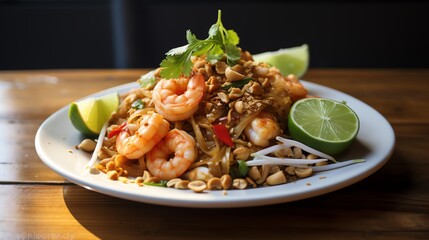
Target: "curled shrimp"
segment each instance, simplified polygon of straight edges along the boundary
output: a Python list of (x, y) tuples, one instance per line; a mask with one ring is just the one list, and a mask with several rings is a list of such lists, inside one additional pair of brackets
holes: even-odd
[(169, 131), (162, 141), (157, 144), (146, 156), (146, 164), (149, 171), (152, 175), (164, 180), (169, 180), (180, 176), (186, 171), (195, 160), (197, 156), (196, 145), (194, 138), (184, 131), (182, 130), (174, 129)]
[(265, 147), (269, 145), (269, 140), (279, 135), (280, 131), (280, 128), (276, 122), (271, 114), (264, 112), (262, 112), (249, 123), (244, 130), (244, 133), (251, 143), (258, 146)]
[(178, 121), (187, 119), (197, 111), (198, 106), (202, 99), (205, 87), (205, 83), (203, 75), (199, 74), (194, 74), (191, 78), (165, 79), (160, 80), (155, 87), (152, 94), (153, 102), (158, 113), (162, 114), (168, 121)]
[(306, 97), (308, 93), (308, 91), (302, 84), (295, 75), (291, 74), (285, 78), (285, 80), (286, 86), (288, 90), (289, 95), (292, 101), (294, 102), (298, 100)]
[[(170, 125), (161, 115), (151, 111), (152, 112), (142, 113), (140, 116), (138, 112), (134, 113), (129, 119), (126, 126), (121, 131), (118, 135), (116, 142), (116, 147), (119, 154), (129, 159), (138, 159), (148, 152), (168, 133)], [(136, 115), (139, 115), (136, 120)]]

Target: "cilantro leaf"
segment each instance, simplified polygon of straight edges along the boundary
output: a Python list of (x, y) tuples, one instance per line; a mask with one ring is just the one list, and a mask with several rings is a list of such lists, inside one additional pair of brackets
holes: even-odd
[(192, 71), (192, 65), (191, 56), (201, 56), (205, 55), (208, 61), (213, 63), (221, 59), (226, 56), (228, 65), (234, 65), (240, 58), (241, 51), (237, 46), (239, 42), (239, 38), (236, 32), (232, 30), (227, 30), (223, 25), (221, 21), (221, 12), (219, 9), (217, 22), (210, 27), (208, 34), (208, 38), (203, 40), (198, 39), (190, 30), (187, 30), (186, 37), (188, 44), (183, 46), (172, 49), (166, 53), (166, 58), (161, 63), (161, 77), (169, 79), (172, 78), (176, 78), (182, 76), (189, 76)]
[(178, 77), (183, 73), (185, 76), (189, 76), (191, 72), (192, 68), (191, 56), (192, 52), (185, 52), (184, 54), (176, 55), (170, 55), (165, 58), (161, 63), (160, 66), (163, 68), (161, 72), (161, 76), (168, 79)]
[(219, 27), (218, 23), (213, 24), (210, 28), (208, 34), (209, 32), (209, 38), (215, 38), (215, 37), (219, 32)]
[(235, 45), (228, 43), (230, 44), (226, 44), (225, 48), (225, 52), (227, 57), (227, 64), (231, 66), (235, 64), (241, 57), (241, 53), (240, 49), (238, 49)]
[(227, 34), (228, 43), (235, 45), (238, 45), (239, 43), (239, 38), (237, 33), (233, 30), (229, 30), (228, 29)]
[(187, 49), (188, 45), (184, 45), (184, 46), (179, 47), (171, 49), (172, 50), (168, 50), (170, 51), (165, 54), (171, 56), (174, 55), (179, 55), (185, 53)]

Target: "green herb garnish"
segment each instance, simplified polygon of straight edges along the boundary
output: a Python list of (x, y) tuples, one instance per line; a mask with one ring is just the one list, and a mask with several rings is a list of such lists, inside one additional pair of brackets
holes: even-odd
[(167, 187), (167, 182), (169, 182), (165, 180), (161, 180), (161, 181), (156, 183), (154, 182), (146, 182), (143, 184), (149, 186), (162, 187)]
[(242, 160), (238, 160), (237, 163), (238, 161), (238, 169), (241, 176), (241, 177), (245, 177), (247, 175), (249, 168), (246, 163), (246, 162)]
[(235, 178), (241, 178), (246, 177), (249, 170), (249, 168), (246, 163), (246, 161), (240, 160), (237, 161), (238, 164), (231, 167), (229, 172), (232, 177)]
[(155, 85), (156, 81), (155, 74), (155, 70), (153, 70), (143, 75), (138, 79), (138, 84), (139, 82), (140, 87), (151, 90)]
[(223, 90), (227, 91), (232, 88), (237, 88), (241, 89), (254, 78), (250, 77), (247, 77), (249, 78), (243, 78), (242, 80), (238, 80), (233, 82), (229, 82), (229, 84), (221, 87)]
[(227, 64), (231, 66), (235, 64), (240, 58), (241, 50), (236, 46), (239, 42), (239, 38), (236, 32), (232, 30), (227, 30), (223, 25), (221, 21), (221, 10), (218, 10), (218, 17), (217, 22), (210, 27), (208, 34), (209, 34), (208, 38), (204, 40), (199, 40), (189, 29), (186, 33), (188, 44), (183, 46), (172, 49), (166, 53), (166, 58), (162, 61), (160, 65), (162, 68), (161, 73), (161, 77), (169, 79), (172, 78), (176, 78), (182, 75), (189, 76), (192, 70), (192, 65), (191, 56), (197, 56), (206, 55), (207, 61), (214, 62), (226, 56)]
[(138, 99), (134, 101), (131, 105), (132, 108), (135, 109), (139, 110), (144, 108), (144, 104), (142, 100), (140, 99)]

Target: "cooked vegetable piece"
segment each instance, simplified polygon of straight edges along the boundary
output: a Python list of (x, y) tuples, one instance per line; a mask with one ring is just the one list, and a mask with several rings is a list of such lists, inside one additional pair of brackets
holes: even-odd
[(160, 182), (146, 182), (143, 184), (149, 186), (162, 187), (167, 187), (167, 182), (169, 181), (165, 180), (161, 180)]
[(134, 101), (131, 106), (133, 109), (138, 109), (136, 110), (142, 109), (144, 108), (144, 104), (141, 99), (138, 99)]
[(111, 138), (115, 136), (121, 132), (119, 131), (123, 131), (121, 130), (126, 126), (126, 122), (125, 122), (119, 126), (108, 133), (108, 138)]
[(216, 136), (220, 141), (229, 146), (232, 147), (234, 146), (231, 136), (228, 130), (225, 125), (221, 124), (216, 124), (211, 126), (213, 126), (213, 129)]

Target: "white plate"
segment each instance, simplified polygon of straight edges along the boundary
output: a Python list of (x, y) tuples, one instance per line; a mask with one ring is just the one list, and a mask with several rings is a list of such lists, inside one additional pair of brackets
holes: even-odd
[[(36, 150), (43, 162), (56, 172), (68, 180), (91, 190), (116, 197), (147, 203), (173, 206), (210, 208), (215, 207), (239, 207), (265, 205), (293, 201), (312, 197), (334, 191), (357, 182), (367, 177), (376, 171), (386, 163), (393, 151), (395, 142), (395, 137), (392, 127), (384, 117), (371, 107), (359, 100), (336, 90), (309, 82), (303, 81), (304, 85), (309, 89), (310, 94), (346, 102), (356, 112), (360, 119), (360, 129), (356, 142), (342, 155), (337, 159), (342, 160), (362, 158), (367, 162), (352, 165), (334, 170), (318, 173), (308, 178), (288, 183), (283, 185), (244, 190), (210, 191), (198, 194), (188, 190), (180, 190), (150, 186), (140, 187), (135, 184), (125, 184), (118, 181), (111, 181), (103, 174), (93, 175), (84, 171), (85, 164), (89, 161), (90, 155), (76, 149), (73, 147), (81, 142), (82, 136), (71, 124), (68, 118), (68, 106), (64, 107), (49, 117), (38, 129), (35, 139)], [(121, 93), (138, 86), (136, 83), (129, 83), (97, 93), (91, 96), (99, 96), (116, 91)]]

